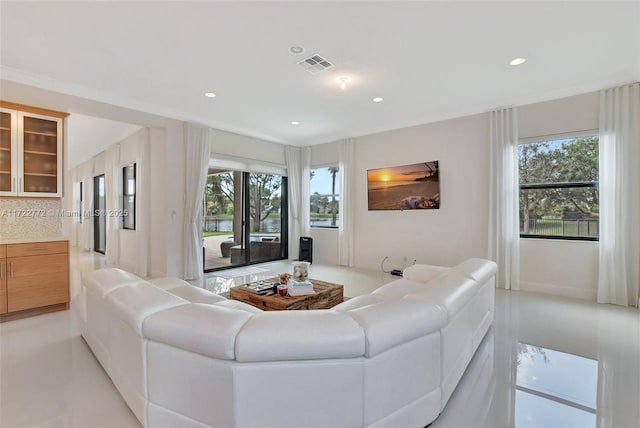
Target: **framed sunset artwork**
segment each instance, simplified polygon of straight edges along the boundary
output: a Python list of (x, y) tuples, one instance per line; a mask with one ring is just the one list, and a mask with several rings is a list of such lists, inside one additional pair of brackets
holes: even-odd
[(426, 209), (440, 209), (439, 170), (438, 161), (432, 161), (392, 167), (367, 170), (368, 196), (368, 210), (403, 210)]

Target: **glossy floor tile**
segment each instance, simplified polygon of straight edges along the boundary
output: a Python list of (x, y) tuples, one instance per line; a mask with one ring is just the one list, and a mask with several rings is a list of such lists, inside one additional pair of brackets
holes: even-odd
[[(443, 412), (431, 426), (435, 428), (488, 427), (561, 427), (636, 428), (640, 426), (640, 313), (634, 309), (527, 293), (497, 290), (496, 295), (496, 319)], [(0, 428), (26, 427), (141, 427), (79, 334), (76, 307), (72, 299), (71, 310), (0, 324)], [(380, 272), (313, 264), (310, 271), (311, 277), (344, 284), (346, 297), (364, 294), (396, 278)], [(290, 270), (289, 262), (275, 262), (255, 266), (265, 270), (228, 272), (224, 277), (210, 275), (198, 284), (221, 293), (236, 284), (271, 276)], [(79, 251), (72, 251), (72, 298), (77, 295), (81, 271), (103, 266), (103, 256)]]

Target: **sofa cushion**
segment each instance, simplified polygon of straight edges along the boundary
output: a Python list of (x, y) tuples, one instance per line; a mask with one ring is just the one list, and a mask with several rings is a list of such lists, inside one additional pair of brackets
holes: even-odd
[(496, 273), (497, 267), (496, 263), (488, 260), (475, 258), (476, 259), (469, 259), (455, 266), (454, 269), (461, 274), (466, 276), (478, 282), (480, 285), (484, 283), (492, 276)]
[(150, 315), (143, 323), (144, 335), (149, 339), (189, 351), (219, 359), (233, 360), (235, 356), (235, 343), (237, 334), (245, 323), (250, 320), (253, 315), (249, 312), (216, 305), (194, 303), (173, 307)]
[(172, 294), (189, 301), (193, 303), (205, 303), (212, 304), (222, 302), (228, 300), (221, 296), (199, 287), (190, 285), (186, 285), (188, 286), (174, 288), (166, 291)]
[(236, 343), (236, 360), (243, 362), (322, 359), (361, 357), (364, 353), (365, 343), (363, 330), (349, 315), (331, 310), (309, 310), (307, 311), (270, 311), (255, 315), (242, 329), (237, 336)]
[(137, 282), (142, 281), (140, 277), (120, 269), (114, 268), (106, 268), (88, 272), (82, 272), (82, 282), (84, 286), (99, 294), (103, 298), (110, 292), (125, 285)]
[(228, 300), (223, 297), (209, 291), (200, 287), (194, 286), (181, 279), (169, 277), (150, 280), (147, 281), (170, 293), (189, 301), (193, 303), (208, 303), (212, 304)]
[(173, 277), (167, 277), (163, 278), (158, 278), (149, 280), (147, 281), (151, 283), (162, 289), (168, 290), (180, 287), (190, 286), (191, 284), (181, 279)]
[(393, 347), (440, 330), (446, 324), (447, 316), (443, 309), (437, 304), (419, 300), (402, 299), (398, 300), (391, 300), (378, 304), (366, 306), (347, 312), (364, 329), (366, 337), (366, 351), (365, 356), (372, 357)]
[(342, 312), (346, 312), (363, 307), (372, 305), (387, 301), (388, 299), (381, 294), (376, 295), (372, 294), (368, 294), (355, 297), (347, 300), (333, 307), (332, 309)]
[(437, 304), (443, 308), (450, 319), (458, 313), (466, 304), (472, 300), (478, 290), (479, 286), (476, 282), (452, 270), (430, 281), (427, 289), (406, 295), (405, 300), (417, 299)]
[(239, 301), (231, 299), (225, 299), (225, 300), (215, 303), (217, 306), (230, 308), (244, 311), (252, 314), (261, 313), (264, 311), (249, 304)]
[(126, 323), (142, 337), (142, 323), (147, 316), (159, 311), (175, 306), (187, 304), (188, 301), (173, 295), (145, 281), (141, 281), (136, 283), (125, 285), (110, 292), (106, 297), (107, 303), (114, 311), (114, 315), (117, 316)]
[(403, 278), (391, 282), (380, 287), (371, 293), (373, 295), (389, 299), (398, 299), (408, 294), (415, 292), (420, 291), (425, 289), (425, 283), (417, 282)]
[(403, 273), (403, 277), (409, 280), (420, 282), (424, 283), (429, 281), (439, 275), (451, 269), (446, 267), (428, 265), (422, 264), (415, 264), (404, 269)]

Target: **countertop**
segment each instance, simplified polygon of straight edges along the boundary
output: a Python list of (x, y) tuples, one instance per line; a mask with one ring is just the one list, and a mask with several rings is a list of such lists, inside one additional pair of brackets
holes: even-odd
[(68, 238), (60, 237), (50, 237), (48, 238), (29, 238), (23, 239), (25, 238), (7, 239), (0, 239), (0, 245), (7, 244), (13, 244), (32, 243), (45, 242), (64, 241), (68, 241)]

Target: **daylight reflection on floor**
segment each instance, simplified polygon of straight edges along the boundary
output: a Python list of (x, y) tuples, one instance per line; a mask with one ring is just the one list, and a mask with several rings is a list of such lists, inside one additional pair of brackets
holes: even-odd
[(598, 361), (525, 343), (518, 343), (516, 394), (515, 401), (515, 427), (520, 428), (536, 427), (559, 428), (575, 427), (580, 428), (596, 427), (597, 390), (598, 384)]

